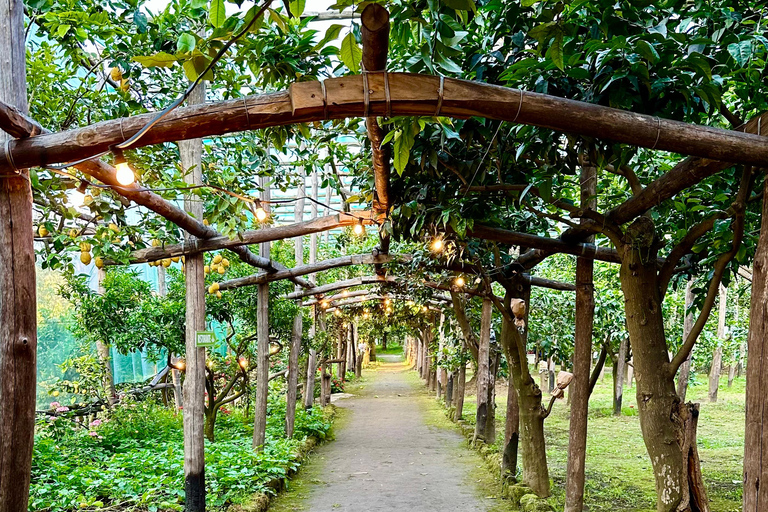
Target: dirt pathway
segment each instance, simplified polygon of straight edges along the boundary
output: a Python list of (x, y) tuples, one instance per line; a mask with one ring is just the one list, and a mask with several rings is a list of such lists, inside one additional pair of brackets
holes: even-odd
[(494, 492), (487, 470), (481, 468), (481, 459), (466, 447), (464, 438), (451, 428), (445, 428), (446, 421), (414, 372), (409, 372), (398, 358), (384, 356), (380, 359), (390, 360), (375, 371), (367, 372), (364, 384), (355, 397), (337, 401), (336, 405), (344, 409), (341, 420), (335, 430), (336, 440), (321, 447), (289, 485), (289, 490), (274, 502), (269, 511), (305, 510), (314, 512), (337, 511), (487, 511), (501, 505), (501, 501), (486, 495)]

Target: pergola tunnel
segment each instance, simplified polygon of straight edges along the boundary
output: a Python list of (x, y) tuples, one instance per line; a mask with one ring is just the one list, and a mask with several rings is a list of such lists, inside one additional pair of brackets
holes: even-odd
[[(524, 510), (650, 509), (661, 511), (762, 511), (768, 507), (768, 486), (761, 486), (767, 398), (763, 375), (768, 305), (768, 191), (764, 93), (766, 52), (761, 5), (621, 5), (621, 9), (602, 2), (337, 2), (331, 11), (311, 0), (226, 5), (223, 0), (118, 4), (0, 1), (0, 350), (0, 512), (124, 509), (198, 511), (242, 507), (253, 495), (268, 496), (299, 467), (303, 453), (328, 436), (333, 414), (332, 396), (377, 378), (377, 355), (400, 353), (405, 369), (415, 371), (449, 418), (498, 469), (497, 492)], [(626, 457), (601, 459), (606, 428), (626, 435)], [(706, 402), (695, 388), (705, 374)]]

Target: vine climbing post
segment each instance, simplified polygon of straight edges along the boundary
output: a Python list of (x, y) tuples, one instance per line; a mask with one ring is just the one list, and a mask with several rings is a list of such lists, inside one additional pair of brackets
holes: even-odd
[(482, 303), (481, 327), (478, 346), (476, 383), (477, 385), (477, 393), (476, 422), (473, 442), (486, 441), (486, 423), (488, 419), (488, 410), (490, 406), (488, 399), (488, 393), (490, 370), (490, 337), (492, 313), (492, 303), (489, 298), (484, 297)]
[[(4, 269), (0, 277), (0, 512), (26, 512), (28, 503), (35, 420), (37, 333), (35, 254), (33, 244), (32, 194), (28, 171), (22, 170), (16, 175), (0, 176), (0, 264)], [(25, 58), (24, 8), (22, 0), (0, 0), (0, 100), (14, 106), (24, 113), (28, 111)], [(9, 136), (0, 130), (0, 143), (5, 142)]]
[[(590, 372), (592, 349), (592, 336), (594, 316), (594, 287), (593, 280), (594, 262), (592, 258), (578, 257), (576, 268), (576, 300), (573, 369), (574, 378), (571, 384), (571, 399), (568, 457), (567, 468), (565, 512), (581, 512), (583, 504), (585, 477), (585, 466)], [(596, 168), (584, 165), (581, 169), (581, 209), (596, 209)], [(594, 235), (586, 241), (590, 244), (594, 242)]]
[[(203, 253), (185, 257), (186, 315), (186, 374), (183, 393), (184, 464), (186, 507), (186, 512), (201, 512), (205, 510), (204, 427), (205, 374), (206, 353), (205, 348), (196, 347), (196, 332), (205, 329), (205, 282)], [(179, 151), (185, 182), (193, 186), (202, 185), (202, 142), (200, 138), (179, 142)], [(190, 193), (185, 196), (184, 204), (186, 212), (197, 219), (203, 219), (203, 205), (198, 196)], [(202, 82), (193, 90), (188, 99), (189, 103), (205, 103), (205, 88)], [(185, 232), (186, 243), (193, 243), (195, 237)]]

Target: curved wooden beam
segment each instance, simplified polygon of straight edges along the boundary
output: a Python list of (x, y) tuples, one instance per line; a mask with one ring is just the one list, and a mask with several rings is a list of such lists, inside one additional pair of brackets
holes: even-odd
[[(768, 166), (768, 147), (761, 136), (740, 132), (684, 123), (583, 102), (476, 82), (445, 78), (439, 115), (463, 118), (477, 116), (531, 125), (654, 149), (669, 151), (727, 162)], [(291, 85), (291, 90), (195, 106), (180, 107), (167, 116), (137, 142), (141, 146), (295, 123), (363, 116), (366, 110), (362, 76), (354, 75), (326, 80), (323, 88), (320, 82), (302, 82)], [(110, 145), (122, 142), (139, 130), (156, 115), (146, 114), (108, 121), (78, 129), (10, 141), (10, 156), (0, 147), (0, 174), (7, 171), (12, 160), (18, 169), (74, 161), (108, 151)], [(390, 114), (402, 116), (436, 115), (440, 77), (399, 73), (388, 73)], [(369, 115), (388, 115), (384, 73), (369, 73)]]

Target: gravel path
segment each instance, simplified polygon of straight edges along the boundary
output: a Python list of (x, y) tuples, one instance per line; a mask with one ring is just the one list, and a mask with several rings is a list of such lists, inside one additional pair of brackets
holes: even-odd
[(487, 511), (500, 502), (485, 497), (477, 482), (487, 470), (477, 470), (481, 463), (480, 457), (466, 447), (464, 438), (454, 430), (429, 425), (429, 418), (436, 416), (435, 403), (427, 395), (424, 388), (397, 358), (381, 357), (389, 361), (374, 372), (367, 372), (365, 386), (355, 397), (338, 401), (334, 404), (348, 410), (336, 431), (336, 440), (320, 447), (285, 495), (279, 498), (270, 510), (349, 511)]

